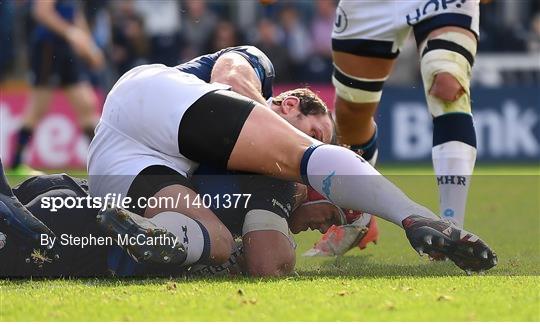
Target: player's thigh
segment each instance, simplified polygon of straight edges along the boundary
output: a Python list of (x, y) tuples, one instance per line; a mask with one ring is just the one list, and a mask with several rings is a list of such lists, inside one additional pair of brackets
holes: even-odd
[[(403, 2), (400, 6), (400, 15), (407, 18), (408, 23), (412, 26), (417, 46), (420, 48), (427, 39), (437, 36), (446, 29), (452, 30), (457, 28), (467, 31), (467, 34), (478, 40), (480, 32), (479, 26), (480, 10), (479, 1), (455, 1), (451, 3), (442, 3), (440, 7), (436, 1), (413, 1), (409, 2)], [(414, 17), (411, 21), (410, 17)]]
[(247, 98), (230, 91), (219, 90), (204, 95), (186, 110), (180, 123), (178, 137), (178, 146), (182, 155), (190, 160), (214, 166), (219, 168), (249, 172), (274, 176), (279, 178), (300, 181), (300, 162), (305, 150), (311, 145), (319, 142), (309, 137), (292, 126), (270, 109), (254, 102)]
[(335, 66), (345, 73), (359, 78), (372, 79), (382, 79), (389, 76), (396, 60), (384, 58), (364, 56), (344, 52), (334, 51), (333, 54), (333, 58)]
[(42, 87), (53, 88), (59, 84), (59, 76), (58, 65), (56, 62), (58, 50), (56, 44), (50, 41), (35, 41), (30, 44), (31, 49), (29, 58), (30, 72), (30, 82), (33, 87)]
[(470, 38), (471, 40), (475, 41), (477, 40), (475, 34), (470, 30), (462, 27), (454, 26), (445, 26), (436, 29), (430, 32), (427, 37), (427, 40), (433, 39), (442, 34), (450, 32), (455, 32), (463, 34)]
[(362, 112), (368, 112), (369, 116), (373, 115), (369, 112), (374, 112), (382, 95), (382, 90), (385, 82), (391, 73), (396, 59), (391, 59), (372, 56), (367, 56), (337, 51), (333, 51), (334, 67), (334, 71), (332, 81), (336, 89), (337, 101), (336, 106), (338, 109), (344, 107)]
[(353, 109), (359, 112), (374, 112), (381, 96), (384, 82), (390, 74), (404, 39), (409, 32), (410, 28), (395, 23), (394, 16), (390, 14), (393, 4), (388, 1), (341, 1), (336, 10), (336, 19), (332, 34), (332, 45), (334, 65), (334, 70), (332, 81), (336, 89), (337, 100), (336, 105), (338, 115)]
[(59, 83), (61, 87), (70, 87), (78, 84), (82, 82), (88, 82), (88, 75), (85, 69), (84, 64), (79, 56), (76, 54), (71, 46), (65, 42), (59, 42), (59, 43), (56, 49), (55, 58), (56, 71), (58, 72), (59, 78)]
[(227, 165), (227, 169), (258, 173), (283, 179), (301, 182), (300, 165), (304, 153), (307, 148), (319, 142), (296, 129), (275, 113), (267, 108), (257, 105), (246, 120), (230, 155)]

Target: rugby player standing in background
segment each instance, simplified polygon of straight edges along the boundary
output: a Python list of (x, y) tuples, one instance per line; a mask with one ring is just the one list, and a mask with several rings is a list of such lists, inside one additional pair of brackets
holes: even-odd
[(104, 64), (103, 54), (92, 39), (82, 8), (82, 2), (75, 0), (52, 0), (50, 1), (34, 1), (32, 9), (32, 16), (37, 23), (31, 35), (30, 54), (31, 82), (32, 86), (25, 110), (22, 124), (18, 134), (14, 157), (11, 165), (13, 174), (28, 175), (33, 173), (32, 169), (23, 164), (22, 158), (23, 150), (30, 141), (34, 130), (46, 112), (55, 87), (60, 87), (64, 90), (71, 105), (74, 109), (79, 123), (85, 135), (92, 140), (96, 123), (95, 109), (97, 104), (97, 99), (90, 84), (85, 79), (81, 59), (87, 63), (90, 68), (97, 70), (102, 68)]
[[(334, 69), (332, 80), (336, 90), (335, 105), (339, 137), (339, 142), (348, 147), (375, 166), (377, 158), (377, 138), (378, 132), (374, 116), (380, 100), (384, 83), (389, 76), (404, 41), (413, 30), (420, 57), (420, 65), (428, 109), (433, 118), (433, 139), (432, 158), (440, 199), (440, 216), (451, 221), (459, 227), (463, 227), (469, 186), (476, 159), (476, 135), (471, 112), (470, 85), (471, 73), (476, 53), (479, 34), (479, 2), (487, 3), (491, 0), (428, 1), (424, 0), (398, 1), (394, 0), (356, 0), (352, 1), (342, 0), (338, 5), (332, 38)], [(324, 245), (324, 237), (316, 246)], [(338, 251), (346, 252), (350, 247)], [(334, 232), (342, 228), (333, 228)]]

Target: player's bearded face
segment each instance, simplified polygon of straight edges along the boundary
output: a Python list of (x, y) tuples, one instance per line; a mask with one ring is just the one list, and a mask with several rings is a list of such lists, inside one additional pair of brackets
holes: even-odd
[(328, 115), (318, 114), (320, 115), (305, 115), (298, 111), (292, 116), (288, 116), (287, 121), (296, 128), (308, 135), (320, 141), (326, 143), (330, 143), (333, 131), (333, 125)]
[(329, 115), (324, 114), (310, 115), (304, 115), (300, 110), (298, 98), (293, 97), (284, 100), (278, 112), (279, 115), (286, 120), (293, 126), (304, 133), (324, 143), (330, 143), (334, 129), (334, 127)]

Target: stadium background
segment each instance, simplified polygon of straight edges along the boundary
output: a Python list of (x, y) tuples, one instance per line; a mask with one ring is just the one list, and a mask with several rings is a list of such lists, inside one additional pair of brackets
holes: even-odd
[[(177, 64), (204, 53), (213, 52), (225, 47), (243, 44), (256, 45), (270, 57), (276, 69), (275, 93), (287, 88), (306, 85), (319, 92), (331, 107), (334, 94), (330, 79), (332, 69), (330, 39), (336, 2), (331, 0), (303, 1), (279, 1), (263, 7), (258, 1), (237, 0), (223, 1), (183, 0), (85, 0), (84, 7), (96, 43), (104, 50), (107, 58), (106, 68), (101, 71), (88, 73), (101, 100), (120, 75), (134, 66), (147, 63)], [(496, 0), (481, 9), (481, 35), (473, 82), (473, 107), (479, 145), (479, 161), (540, 161), (540, 3), (536, 0)], [(380, 160), (384, 162), (416, 162), (429, 160), (431, 151), (431, 120), (425, 107), (414, 40), (408, 39), (395, 70), (385, 89), (377, 117), (381, 131)], [(29, 35), (34, 23), (30, 13), (31, 0), (0, 0), (0, 158), (9, 166), (12, 156), (16, 134), (27, 98)], [(87, 140), (81, 133), (65, 98), (56, 91), (49, 112), (37, 128), (26, 159), (32, 167), (50, 169), (85, 168)]]

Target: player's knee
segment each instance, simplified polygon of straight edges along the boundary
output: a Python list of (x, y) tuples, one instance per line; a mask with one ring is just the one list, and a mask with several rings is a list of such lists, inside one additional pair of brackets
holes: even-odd
[(457, 79), (451, 74), (446, 72), (443, 72), (436, 75), (432, 86), (429, 92), (430, 95), (438, 98), (444, 101), (449, 102), (453, 102), (459, 99), (463, 95), (465, 91)]
[(470, 100), (470, 85), (471, 73), (477, 46), (477, 41), (464, 34), (456, 32), (446, 32), (428, 40), (421, 49), (421, 71), (429, 110), (434, 117), (456, 112), (463, 113), (471, 113)]

